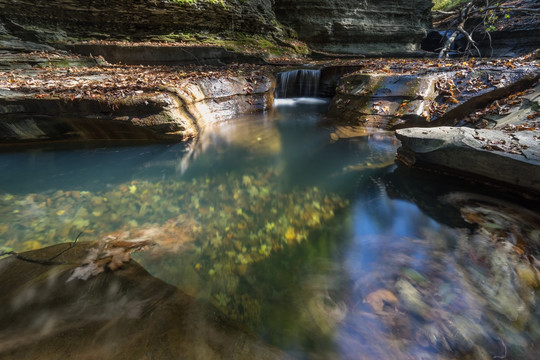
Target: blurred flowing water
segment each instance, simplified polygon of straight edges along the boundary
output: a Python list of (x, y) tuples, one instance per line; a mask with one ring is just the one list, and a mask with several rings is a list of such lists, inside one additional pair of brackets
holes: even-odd
[(276, 86), (276, 97), (279, 98), (314, 97), (319, 96), (319, 87), (321, 76), (321, 69), (296, 69), (294, 70), (281, 72), (276, 74), (277, 85)]
[[(91, 241), (113, 235), (152, 231), (154, 246), (133, 256), (149, 273), (188, 294), (213, 304), (219, 311), (295, 359), (537, 359), (540, 334), (538, 302), (540, 221), (538, 206), (490, 192), (486, 189), (432, 174), (421, 174), (396, 167), (393, 161), (398, 144), (392, 134), (347, 126), (324, 126), (321, 121), (329, 104), (325, 98), (278, 99), (276, 107), (266, 114), (250, 116), (206, 129), (199, 140), (187, 148), (181, 145), (159, 145), (59, 150), (33, 150), (0, 154), (0, 244), (3, 250), (25, 251), (74, 240)], [(0, 354), (12, 333), (24, 325), (0, 329)], [(44, 321), (37, 331), (54, 333), (55, 322)], [(47, 320), (47, 309), (40, 309), (40, 316)], [(15, 298), (9, 306), (20, 306)], [(96, 337), (93, 346), (101, 346)]]

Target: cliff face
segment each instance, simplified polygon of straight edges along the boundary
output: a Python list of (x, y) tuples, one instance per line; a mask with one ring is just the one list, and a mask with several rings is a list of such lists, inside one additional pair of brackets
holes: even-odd
[(418, 45), (425, 34), (425, 28), (429, 27), (431, 0), (226, 0), (222, 3), (213, 3), (208, 0), (199, 0), (192, 4), (182, 4), (169, 0), (126, 0), (120, 1), (98, 0), (0, 0), (0, 20), (9, 32), (23, 39), (51, 42), (83, 38), (144, 40), (171, 34), (189, 34), (203, 39), (206, 32), (226, 37), (235, 33), (261, 34), (280, 33), (280, 27), (277, 20), (297, 31), (299, 38), (317, 50), (340, 53), (371, 53), (396, 54), (418, 49)]
[(20, 35), (35, 35), (36, 27), (43, 31), (38, 32), (39, 36), (52, 40), (56, 37), (94, 37), (101, 38), (129, 36), (134, 39), (157, 35), (166, 35), (171, 33), (194, 32), (205, 32), (222, 33), (239, 31), (247, 33), (260, 34), (277, 30), (275, 26), (275, 16), (272, 9), (271, 0), (226, 0), (224, 4), (212, 3), (210, 1), (200, 0), (193, 4), (180, 4), (170, 0), (124, 0), (120, 1), (98, 0), (0, 0), (0, 19), (11, 32)]
[(425, 35), (426, 29), (430, 27), (430, 10), (433, 3), (429, 0), (290, 0), (275, 0), (275, 12), (279, 21), (291, 27), (297, 31), (299, 38), (316, 50), (341, 53), (400, 53), (417, 50), (422, 39)]
[(340, 53), (369, 53), (396, 54), (416, 50), (429, 25), (431, 0), (226, 0), (222, 3), (205, 0), (199, 0), (192, 4), (181, 4), (171, 0), (126, 0), (120, 1), (98, 0), (0, 0), (0, 21), (10, 33), (27, 40), (53, 42), (65, 40), (77, 40), (86, 38), (144, 40), (171, 34), (187, 34), (204, 39), (205, 33), (218, 34), (222, 38), (236, 33), (261, 34), (282, 34), (278, 21), (296, 30), (300, 38), (317, 50)]

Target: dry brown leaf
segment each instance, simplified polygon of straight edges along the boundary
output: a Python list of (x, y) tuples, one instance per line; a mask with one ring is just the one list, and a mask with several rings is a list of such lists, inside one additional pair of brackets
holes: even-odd
[(371, 307), (375, 313), (379, 314), (384, 312), (385, 305), (395, 308), (400, 304), (397, 298), (393, 293), (388, 290), (384, 289), (378, 289), (365, 297), (364, 302), (368, 303)]

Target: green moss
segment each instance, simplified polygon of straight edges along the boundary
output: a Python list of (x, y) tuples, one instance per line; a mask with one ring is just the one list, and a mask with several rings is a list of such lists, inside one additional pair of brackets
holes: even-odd
[(224, 7), (226, 6), (225, 1), (223, 0), (172, 0), (175, 2), (181, 5), (191, 5), (195, 4), (199, 2), (204, 3), (218, 4)]
[(252, 35), (240, 34), (228, 41), (237, 51), (262, 52), (272, 56), (297, 55), (303, 56), (309, 54), (310, 51), (306, 44), (294, 39), (282, 39), (278, 44), (271, 38), (258, 35)]
[(461, 4), (468, 2), (470, 0), (435, 0), (433, 1), (434, 5), (433, 10), (447, 10), (455, 7)]
[(61, 60), (59, 61), (52, 61), (47, 64), (49, 66), (63, 68), (71, 67), (75, 65), (74, 64), (67, 60)]
[(231, 47), (235, 50), (240, 51), (244, 51), (257, 50), (268, 53), (267, 54), (280, 56), (285, 54), (286, 50), (263, 36), (253, 35), (239, 34), (234, 38), (230, 40), (226, 40), (225, 42), (227, 46)]
[(294, 44), (294, 47), (297, 53), (301, 55), (309, 55), (311, 51), (307, 44), (298, 42), (297, 44)]
[(97, 64), (102, 64), (102, 62), (99, 58), (95, 58), (91, 60), (89, 59), (65, 59), (46, 61), (38, 64), (42, 67), (63, 68), (81, 67), (94, 66)]
[(279, 44), (271, 37), (267, 36), (241, 33), (237, 33), (225, 35), (208, 33), (172, 33), (172, 34), (157, 36), (152, 38), (151, 40), (163, 42), (180, 42), (195, 45), (218, 46), (225, 48), (228, 50), (249, 54), (256, 54), (266, 56), (303, 56), (309, 54), (310, 51), (306, 44), (295, 39), (289, 38), (281, 40)]

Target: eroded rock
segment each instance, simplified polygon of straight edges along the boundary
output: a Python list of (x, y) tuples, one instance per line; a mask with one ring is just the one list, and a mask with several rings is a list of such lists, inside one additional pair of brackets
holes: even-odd
[(247, 55), (218, 46), (171, 45), (155, 44), (139, 44), (135, 43), (129, 44), (101, 43), (77, 43), (67, 45), (64, 47), (79, 54), (87, 56), (101, 56), (107, 61), (111, 63), (134, 65), (187, 65), (191, 64), (204, 65), (222, 65), (234, 63), (241, 63), (264, 64), (263, 58), (253, 55)]
[(484, 64), (476, 68), (476, 64), (462, 66), (458, 64), (452, 69), (438, 70), (439, 63), (431, 70), (424, 70), (422, 66), (434, 66), (430, 63), (423, 64), (419, 62), (416, 68), (403, 68), (403, 75), (389, 70), (378, 72), (367, 72), (361, 71), (345, 76), (341, 79), (332, 102), (330, 112), (336, 121), (344, 122), (385, 129), (391, 129), (417, 126), (428, 127), (458, 124), (470, 113), (514, 92), (528, 88), (540, 77), (539, 72), (532, 66), (525, 65), (515, 69), (509, 69), (499, 66), (488, 66)]
[(402, 147), (398, 151), (398, 161), (410, 166), (437, 168), (482, 179), (486, 179), (495, 183), (503, 183), (511, 187), (525, 189), (540, 194), (540, 153), (538, 145), (540, 132), (538, 130), (515, 133), (510, 133), (494, 130), (477, 130), (469, 128), (447, 127), (427, 128), (413, 128), (397, 130), (396, 135), (402, 143)]
[(110, 2), (102, 0), (65, 0), (60, 2), (15, 0), (0, 0), (1, 16), (6, 20), (5, 26), (9, 31), (26, 39), (34, 38), (41, 41), (56, 42), (76, 38), (120, 38), (128, 36), (134, 38), (147, 38), (158, 35), (167, 35), (174, 33), (207, 31), (215, 33), (232, 31), (236, 28), (248, 33), (264, 33), (275, 29), (275, 17), (269, 0), (227, 0), (226, 5), (217, 1), (178, 2), (161, 0), (154, 1), (144, 0), (133, 0), (118, 2)]
[[(76, 73), (69, 69), (35, 69), (27, 72), (23, 70), (16, 74), (10, 72), (0, 73), (0, 112), (2, 116), (0, 141), (6, 143), (26, 141), (87, 140), (169, 140), (178, 141), (197, 137), (199, 128), (243, 114), (266, 110), (272, 106), (275, 81), (272, 75), (258, 72), (249, 72), (244, 75), (219, 74), (209, 77), (199, 77), (181, 76), (175, 68), (162, 68), (156, 77), (144, 78), (152, 75), (134, 74), (132, 69), (119, 67), (105, 70), (98, 68), (88, 68)], [(150, 82), (160, 81), (158, 87)]]
[(426, 122), (430, 118), (429, 107), (430, 103), (434, 102), (437, 95), (435, 87), (436, 82), (443, 78), (443, 74), (413, 75), (369, 74), (354, 74), (343, 77), (337, 89), (337, 95), (333, 98), (330, 113), (340, 121), (359, 123), (369, 127), (388, 129), (398, 126), (400, 118), (408, 118), (410, 123), (413, 118), (419, 123)]
[(417, 50), (430, 22), (431, 1), (419, 0), (403, 2), (404, 1), (386, 0), (377, 2), (362, 0), (275, 0), (275, 10), (278, 20), (296, 30), (300, 39), (307, 42), (313, 49), (327, 52), (363, 54), (401, 54)]

